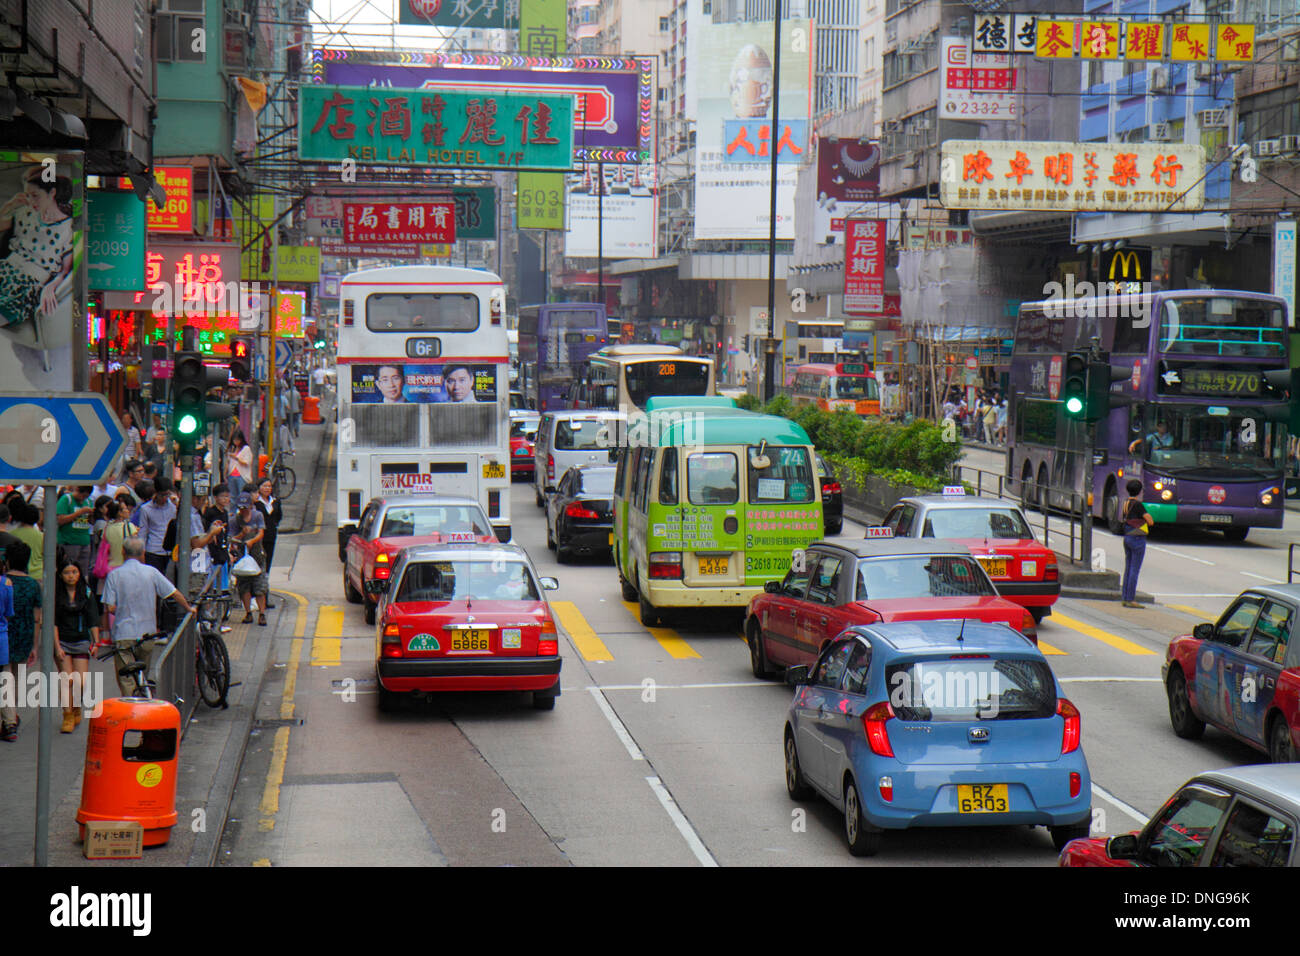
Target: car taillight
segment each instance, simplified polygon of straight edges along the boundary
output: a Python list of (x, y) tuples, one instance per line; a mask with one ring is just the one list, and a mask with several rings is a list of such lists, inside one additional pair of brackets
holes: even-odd
[(867, 741), (873, 753), (881, 756), (894, 757), (894, 753), (887, 733), (886, 722), (896, 716), (889, 702), (885, 701), (872, 705), (863, 715), (862, 720)]
[(388, 579), (391, 573), (391, 566), (392, 556), (385, 553), (380, 553), (375, 560), (375, 564), (374, 575), (376, 579)]
[(542, 636), (538, 639), (537, 652), (538, 656), (558, 656), (558, 638), (556, 626), (552, 619), (548, 618), (541, 622), (540, 631)]
[(823, 486), (822, 490), (824, 495), (827, 494), (841, 494), (841, 484), (837, 481), (828, 481)]
[(403, 650), (400, 638), (400, 630), (397, 624), (387, 624), (383, 628), (381, 640), (381, 657), (403, 657)]
[(595, 511), (578, 502), (572, 502), (565, 507), (565, 514), (569, 517), (574, 518), (596, 520), (601, 516)]
[(1070, 792), (1070, 798), (1078, 797), (1081, 791), (1081, 775), (1077, 772), (1071, 772), (1069, 776)]
[(1081, 732), (1081, 719), (1080, 712), (1068, 699), (1058, 698), (1056, 713), (1064, 718), (1064, 724), (1061, 754), (1072, 753), (1079, 747)]
[(680, 552), (665, 552), (663, 553), (651, 553), (648, 557), (649, 568), (648, 572), (650, 578), (669, 579), (682, 579), (682, 556)]
[(1049, 581), (1053, 581), (1058, 580), (1058, 565), (1054, 562), (1050, 562), (1045, 565), (1044, 580)]
[(553, 481), (555, 477), (555, 463), (552, 455), (548, 454), (547, 461), (547, 479)]
[(892, 802), (893, 792), (893, 786), (892, 777), (887, 775), (879, 778), (878, 785), (879, 792), (883, 800), (887, 802)]
[(1036, 624), (1032, 614), (1025, 610), (1022, 614), (1022, 634), (1037, 645), (1037, 637)]

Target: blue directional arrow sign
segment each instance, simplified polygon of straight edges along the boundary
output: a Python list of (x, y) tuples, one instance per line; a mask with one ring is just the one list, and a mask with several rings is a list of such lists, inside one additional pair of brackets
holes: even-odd
[(108, 478), (126, 443), (126, 435), (106, 397), (100, 394), (44, 392), (34, 393), (0, 392), (0, 483), (57, 484), (96, 484)]
[(276, 339), (276, 363), (277, 369), (281, 374), (288, 368), (293, 356), (293, 352), (289, 342), (283, 339)]

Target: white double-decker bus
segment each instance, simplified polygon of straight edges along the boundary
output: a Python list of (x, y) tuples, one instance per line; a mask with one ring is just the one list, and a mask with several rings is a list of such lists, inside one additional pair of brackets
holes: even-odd
[(505, 295), (500, 277), (490, 272), (464, 268), (414, 265), (363, 270), (348, 275), (341, 281), (337, 358), (339, 414), (337, 493), (340, 554), (371, 498), (399, 494), (445, 494), (477, 497), (502, 541), (510, 538), (509, 354), (504, 315)]

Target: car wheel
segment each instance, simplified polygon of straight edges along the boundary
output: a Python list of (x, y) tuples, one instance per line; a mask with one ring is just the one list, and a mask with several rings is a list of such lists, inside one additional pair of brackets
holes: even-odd
[(797, 801), (804, 800), (812, 796), (812, 791), (802, 774), (797, 755), (797, 749), (793, 732), (787, 727), (785, 734), (784, 750), (785, 754), (785, 775), (788, 793), (791, 799)]
[(545, 500), (540, 491), (538, 491), (535, 484), (535, 503), (538, 508), (545, 508)]
[(532, 707), (537, 710), (548, 711), (553, 710), (556, 702), (557, 696), (549, 692), (539, 692), (535, 691), (532, 695)]
[(1046, 465), (1040, 466), (1036, 487), (1037, 499), (1037, 509), (1045, 514), (1050, 509), (1049, 480)]
[(559, 564), (567, 564), (571, 562), (573, 557), (571, 551), (557, 540), (556, 545), (556, 559)]
[(759, 679), (768, 680), (774, 676), (774, 672), (767, 662), (763, 644), (762, 631), (758, 621), (751, 618), (746, 629), (747, 639), (750, 652), (752, 671), (755, 677)]
[(843, 529), (843, 521), (842, 518), (834, 522), (826, 524), (824, 528), (825, 535), (836, 535), (841, 533)]
[(1206, 724), (1196, 716), (1192, 709), (1184, 676), (1180, 670), (1175, 670), (1169, 681), (1167, 690), (1171, 723), (1176, 736), (1186, 739), (1200, 739), (1205, 731)]
[(1240, 542), (1245, 540), (1249, 532), (1249, 528), (1241, 527), (1236, 528), (1228, 528), (1223, 530), (1224, 540), (1235, 542)]
[(556, 550), (556, 541), (552, 533), (550, 521), (548, 519), (546, 527), (546, 540), (547, 548), (551, 550)]
[(648, 627), (657, 625), (660, 619), (657, 611), (654, 607), (647, 599), (644, 594), (638, 594), (639, 604), (639, 611), (640, 621), (643, 625)]
[(1091, 810), (1089, 816), (1080, 821), (1072, 824), (1057, 826), (1049, 826), (1048, 830), (1055, 848), (1058, 853), (1072, 840), (1085, 838), (1089, 836), (1091, 831)]
[(620, 583), (622, 598), (625, 601), (630, 602), (637, 601), (639, 596), (637, 589), (620, 574)]
[(1032, 471), (1027, 465), (1021, 477), (1021, 502), (1024, 510), (1029, 511), (1036, 509), (1037, 499), (1037, 492), (1033, 477)]
[(386, 690), (381, 683), (378, 687), (378, 707), (381, 712), (386, 713), (390, 713), (394, 712), (398, 709), (399, 701), (399, 695), (392, 691)]
[(1031, 607), (1026, 609), (1030, 612), (1036, 626), (1042, 623), (1042, 622), (1046, 617), (1048, 612), (1048, 608), (1042, 607)]
[(364, 614), (365, 624), (372, 625), (376, 624), (377, 608), (376, 603), (366, 602), (364, 608)]
[(1289, 763), (1295, 761), (1295, 754), (1289, 727), (1285, 718), (1280, 716), (1274, 719), (1268, 736), (1270, 760), (1275, 763)]
[(363, 602), (363, 595), (352, 586), (346, 565), (343, 567), (343, 588), (346, 601), (351, 604), (357, 604)]
[(845, 833), (850, 853), (855, 856), (871, 856), (876, 854), (880, 847), (882, 832), (871, 827), (863, 816), (859, 794), (854, 780), (850, 778), (846, 784), (844, 799), (845, 821)]

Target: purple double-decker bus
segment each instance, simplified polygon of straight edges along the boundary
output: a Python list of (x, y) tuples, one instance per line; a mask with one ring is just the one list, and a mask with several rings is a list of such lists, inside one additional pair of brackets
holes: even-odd
[[(1220, 530), (1228, 540), (1243, 540), (1251, 527), (1282, 527), (1289, 402), (1286, 388), (1265, 373), (1290, 369), (1291, 321), (1285, 300), (1267, 294), (1221, 290), (1182, 290), (1028, 302), (1020, 306), (1012, 361), (1006, 476), (1027, 507), (1070, 509), (1072, 494), (1088, 501), (1095, 517), (1120, 534), (1119, 512), (1128, 479), (1140, 478), (1147, 510), (1158, 523)], [(1089, 460), (1086, 424), (1066, 416), (1061, 396), (1065, 352), (1096, 344), (1110, 352), (1110, 363), (1132, 371), (1111, 386), (1111, 412), (1096, 424), (1096, 446)]]
[(605, 307), (601, 304), (571, 302), (524, 306), (520, 308), (518, 323), (519, 384), (527, 405), (541, 412), (569, 408), (567, 397), (570, 387), (586, 364), (588, 357), (608, 344), (608, 325)]

